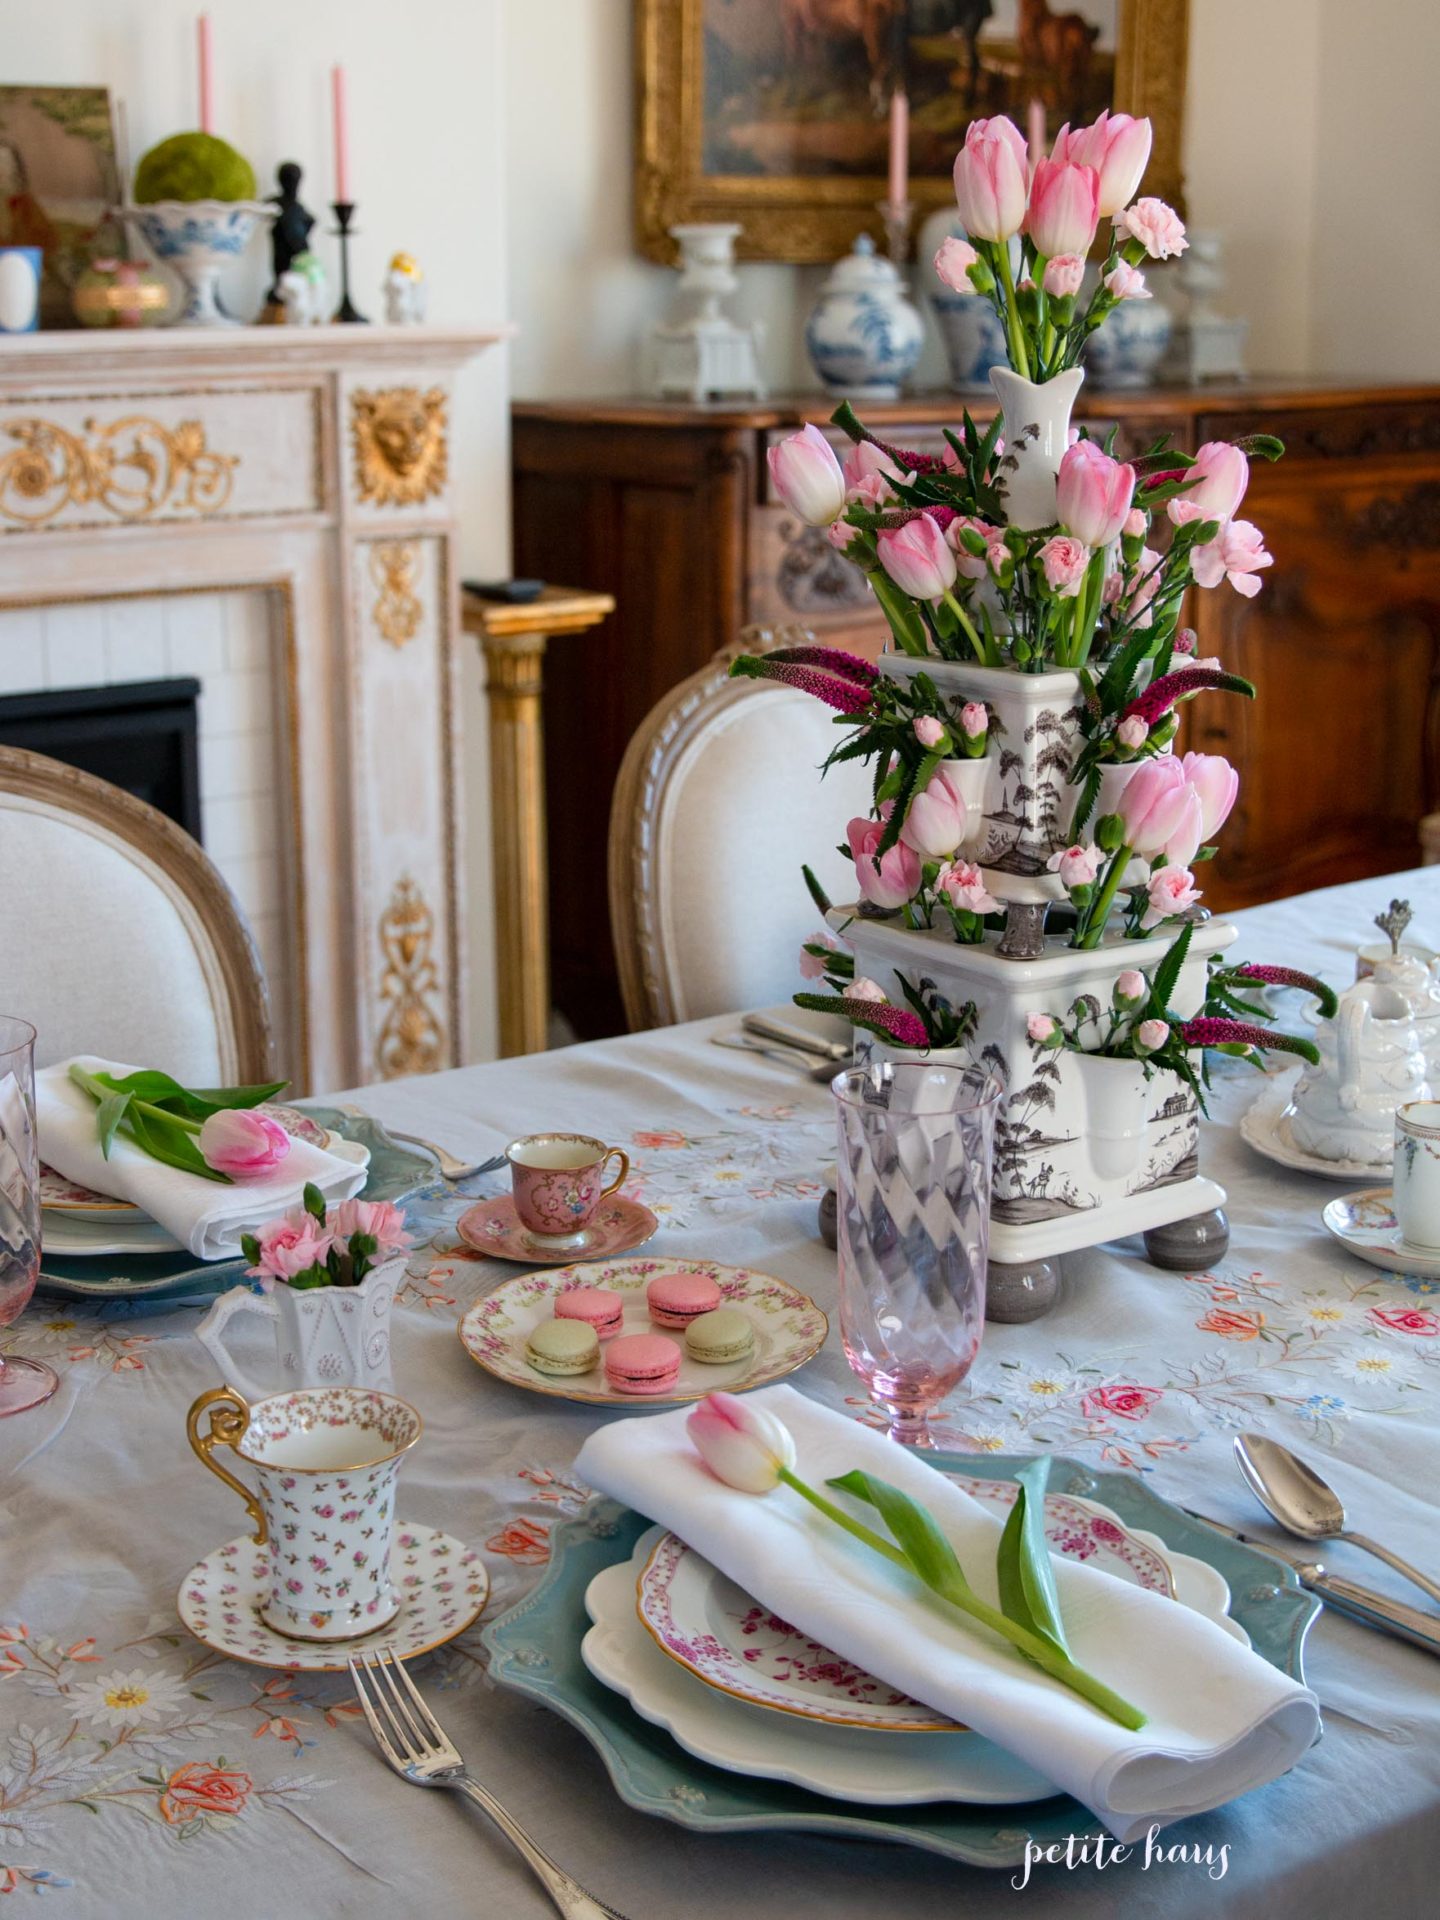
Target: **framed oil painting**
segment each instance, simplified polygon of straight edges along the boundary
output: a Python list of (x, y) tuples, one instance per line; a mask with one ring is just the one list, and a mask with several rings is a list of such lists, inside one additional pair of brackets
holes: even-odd
[(1050, 135), (1107, 107), (1151, 116), (1156, 136), (1145, 190), (1181, 202), (1180, 154), (1189, 0), (1084, 0), (1068, 11), (1039, 0), (635, 0), (637, 115), (635, 210), (638, 247), (649, 258), (671, 263), (675, 250), (666, 230), (680, 221), (737, 221), (744, 227), (738, 250), (746, 258), (826, 264), (845, 252), (862, 228), (883, 239), (877, 204), (886, 192), (889, 96), (900, 85), (910, 98), (910, 188), (917, 219), (950, 200), (952, 162), (971, 118), (1007, 113), (1024, 128), (1030, 101), (1043, 101)]
[(119, 192), (110, 96), (104, 87), (0, 86), (0, 244), (39, 246), (42, 250), (41, 323), (48, 326), (75, 325), (69, 292), (98, 244), (116, 248), (119, 236), (110, 220)]

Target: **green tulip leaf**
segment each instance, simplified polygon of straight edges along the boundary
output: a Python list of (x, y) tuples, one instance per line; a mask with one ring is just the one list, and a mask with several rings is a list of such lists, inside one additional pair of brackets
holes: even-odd
[(227, 1175), (209, 1166), (201, 1154), (193, 1134), (182, 1123), (152, 1107), (132, 1102), (125, 1124), (125, 1130), (140, 1148), (154, 1159), (183, 1171), (223, 1184), (233, 1184)]
[(941, 1596), (961, 1604), (975, 1598), (951, 1544), (927, 1508), (891, 1484), (857, 1469), (826, 1483), (876, 1508), (919, 1579)]
[(132, 1102), (132, 1094), (111, 1093), (102, 1099), (97, 1110), (97, 1130), (103, 1158), (109, 1159), (116, 1132)]
[(1011, 1620), (1035, 1633), (1061, 1654), (1069, 1655), (1050, 1555), (1044, 1532), (1044, 1497), (1049, 1468), (1049, 1457), (1041, 1456), (1027, 1462), (1015, 1475), (1020, 1490), (1001, 1536), (996, 1561), (998, 1591), (1002, 1610)]

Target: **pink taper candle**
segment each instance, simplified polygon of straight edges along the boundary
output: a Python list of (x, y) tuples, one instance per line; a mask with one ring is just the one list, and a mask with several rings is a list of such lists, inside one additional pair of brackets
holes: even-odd
[(337, 64), (332, 68), (332, 94), (336, 201), (347, 204), (350, 200), (348, 185), (348, 146), (346, 108), (345, 76), (343, 67)]
[(197, 21), (199, 97), (199, 121), (201, 131), (208, 134), (213, 132), (213, 113), (211, 35), (209, 16), (201, 13)]
[(896, 89), (891, 95), (889, 134), (889, 176), (888, 199), (892, 207), (904, 207), (908, 198), (908, 166), (909, 160), (908, 97), (902, 89)]
[(1047, 119), (1045, 105), (1039, 98), (1031, 98), (1027, 111), (1027, 144), (1029, 162), (1032, 174), (1040, 159), (1046, 156)]

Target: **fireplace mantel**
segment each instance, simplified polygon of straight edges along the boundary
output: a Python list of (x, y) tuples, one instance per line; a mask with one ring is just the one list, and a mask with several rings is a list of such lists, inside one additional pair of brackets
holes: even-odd
[[(458, 583), (453, 558), (451, 386), (458, 368), (511, 330), (370, 326), (81, 332), (9, 336), (0, 348), (0, 650), (40, 614), (51, 628), (130, 602), (124, 630), (143, 632), (151, 612), (167, 624), (172, 666), (185, 671), (185, 596), (243, 596), (247, 672), (222, 672), (201, 695), (212, 722), (240, 689), (258, 713), (251, 735), (273, 731), (271, 790), (259, 800), (280, 813), (269, 878), (285, 934), (273, 960), (285, 1053), (279, 1065), (302, 1090), (456, 1065), (463, 1055), (465, 965), (457, 721)], [(154, 676), (130, 671), (106, 632), (104, 684)]]

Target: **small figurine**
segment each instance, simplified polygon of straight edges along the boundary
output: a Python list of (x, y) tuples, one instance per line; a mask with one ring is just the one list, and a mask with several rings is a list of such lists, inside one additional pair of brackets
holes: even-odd
[(296, 255), (290, 265), (279, 277), (278, 293), (285, 325), (319, 325), (327, 319), (328, 297), (326, 276), (323, 264), (315, 253), (305, 251)]
[(273, 283), (267, 300), (272, 306), (282, 303), (281, 280), (300, 256), (308, 252), (309, 235), (315, 224), (314, 217), (299, 203), (298, 194), (302, 173), (301, 167), (296, 162), (284, 162), (277, 169), (278, 193), (269, 197), (268, 203), (279, 209), (271, 229)]
[(399, 251), (393, 256), (382, 288), (387, 323), (394, 325), (421, 324), (425, 318), (426, 294), (423, 274), (416, 259), (407, 252)]

